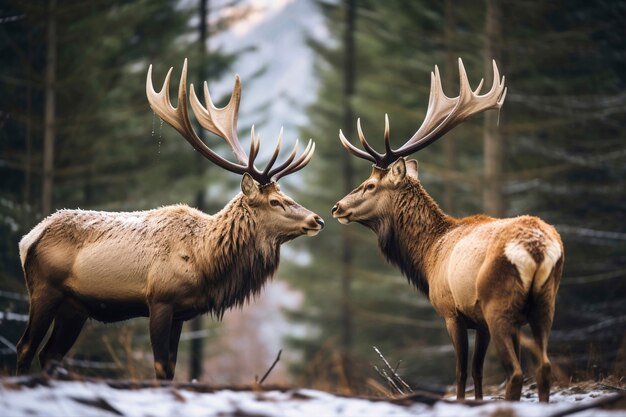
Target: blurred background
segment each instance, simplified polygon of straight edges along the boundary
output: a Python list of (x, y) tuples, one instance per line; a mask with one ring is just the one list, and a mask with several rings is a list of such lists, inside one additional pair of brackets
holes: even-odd
[[(381, 147), (385, 112), (390, 116), (392, 145), (399, 146), (419, 128), (427, 106), (431, 70), (438, 64), (447, 95), (458, 95), (458, 56), (463, 58), (472, 86), (492, 80), (491, 59), (495, 58), (509, 88), (504, 109), (474, 118), (419, 154), (421, 182), (447, 213), (458, 217), (482, 212), (495, 216), (537, 215), (557, 227), (565, 243), (566, 262), (549, 349), (562, 381), (626, 375), (626, 1), (553, 0), (417, 1), (213, 0), (99, 0), (80, 2), (61, 0), (1, 0), (0, 11), (0, 366), (3, 375), (14, 372), (16, 343), (26, 325), (28, 305), (18, 254), (18, 240), (45, 216), (59, 208), (130, 211), (183, 202), (212, 214), (239, 192), (239, 178), (202, 159), (179, 135), (151, 112), (144, 95), (147, 66), (153, 63), (155, 84), (159, 86), (170, 66), (175, 67), (172, 84), (176, 87), (185, 56), (190, 60), (189, 82), (208, 80), (214, 99), (222, 104), (228, 101), (236, 72), (242, 76), (243, 94), (239, 125), (245, 148), (250, 126), (255, 123), (267, 155), (283, 125), (287, 144), (312, 137), (319, 147), (308, 168), (282, 181), (285, 193), (326, 218), (327, 229), (315, 238), (303, 237), (283, 246), (281, 268), (259, 298), (241, 310), (227, 312), (222, 323), (209, 316), (188, 322), (183, 330), (176, 380), (196, 379), (217, 384), (251, 383), (266, 371), (281, 347), (284, 354), (268, 381), (350, 392), (372, 392), (385, 385), (373, 366), (381, 363), (372, 346), (378, 347), (409, 384), (451, 384), (454, 379), (454, 353), (443, 324), (425, 298), (380, 257), (373, 234), (359, 225), (341, 226), (329, 216), (334, 203), (369, 175), (370, 164), (346, 154), (338, 141), (338, 128), (355, 141), (356, 118), (360, 116), (369, 141)], [(83, 374), (129, 378), (153, 378), (146, 318), (115, 324), (89, 323), (69, 356), (68, 367)], [(490, 354), (486, 366), (486, 382), (499, 384), (504, 378), (495, 354)], [(226, 157), (229, 153), (220, 140), (208, 134), (205, 141)], [(524, 366), (531, 370), (534, 358), (525, 352)]]

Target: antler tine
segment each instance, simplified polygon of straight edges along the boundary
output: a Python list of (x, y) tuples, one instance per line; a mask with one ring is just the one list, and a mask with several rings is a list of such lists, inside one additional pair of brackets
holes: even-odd
[(236, 164), (225, 159), (220, 156), (207, 147), (197, 135), (190, 122), (187, 108), (186, 91), (187, 67), (187, 59), (185, 59), (181, 75), (179, 87), (177, 108), (172, 106), (169, 93), (171, 75), (173, 68), (170, 68), (166, 77), (162, 88), (160, 92), (156, 93), (152, 81), (152, 65), (149, 66), (146, 82), (146, 95), (151, 108), (158, 116), (173, 127), (199, 152), (205, 157), (217, 165), (232, 172), (243, 174), (247, 168), (243, 165)]
[(480, 92), (483, 86), (484, 80), (484, 78), (481, 78), (481, 80), (478, 86), (473, 92), (474, 95), (479, 95)]
[(339, 132), (339, 137), (342, 145), (347, 151), (360, 158), (376, 163), (376, 159), (371, 155), (357, 148), (348, 141), (344, 135), (341, 128)]
[[(497, 108), (501, 108), (504, 102), (508, 89), (505, 85), (505, 76), (502, 76), (501, 80), (498, 83), (497, 87), (500, 92), (500, 97), (497, 103)], [(499, 71), (495, 60), (492, 60), (492, 63), (494, 75), (494, 85), (499, 78)], [(492, 89), (494, 88), (492, 84)]]
[[(155, 91), (152, 81), (152, 65), (150, 65), (148, 71), (146, 83), (146, 91), (151, 108), (160, 118), (164, 120), (182, 134), (185, 132), (184, 126), (179, 122), (174, 113), (176, 109), (172, 107), (169, 92), (169, 87), (173, 66), (169, 69), (161, 89), (158, 93)], [(158, 110), (154, 108), (158, 106)]]
[(378, 153), (375, 149), (372, 148), (366, 140), (365, 136), (362, 130), (361, 125), (360, 118), (358, 118), (357, 121), (357, 129), (359, 140), (362, 145), (367, 152), (371, 155), (378, 161), (382, 156), (382, 155)]
[(490, 90), (486, 95), (493, 94), (499, 87), (500, 89), (504, 82), (504, 78), (500, 84), (500, 78), (499, 71), (496, 64), (495, 60), (492, 60), (493, 76), (492, 86)]
[(429, 101), (425, 117), (420, 127), (407, 143), (399, 148), (398, 151), (418, 141), (421, 137), (435, 126), (448, 115), (453, 108), (456, 101), (445, 94), (442, 87), (441, 78), (438, 66), (436, 65), (434, 70), (431, 74), (431, 87), (429, 97)]
[(291, 168), (280, 173), (279, 177), (277, 177), (277, 179), (283, 176), (291, 174), (296, 172), (300, 170), (306, 166), (309, 163), (313, 156), (316, 148), (316, 145), (314, 141), (309, 151), (304, 153), (303, 156), (306, 154), (306, 155), (299, 164), (295, 165)]
[(507, 90), (505, 86), (505, 76), (501, 79), (495, 60), (493, 62), (493, 73), (494, 80), (490, 91), (482, 95), (479, 95), (484, 83), (483, 78), (476, 89), (472, 91), (463, 62), (459, 57), (459, 95), (453, 98), (447, 97), (442, 88), (440, 72), (436, 65), (431, 75), (431, 82), (428, 106), (424, 120), (416, 132), (406, 143), (396, 150), (392, 150), (389, 139), (389, 124), (388, 115), (385, 113), (385, 129), (384, 133), (385, 147), (385, 153), (381, 154), (375, 151), (367, 142), (361, 128), (360, 119), (357, 120), (357, 128), (360, 141), (365, 151), (360, 150), (354, 146), (346, 139), (341, 130), (339, 136), (342, 146), (348, 151), (358, 157), (372, 161), (378, 167), (384, 169), (400, 157), (406, 156), (423, 148), (435, 141), (457, 125), (476, 114), (491, 109), (499, 109), (503, 105)]
[[(461, 98), (469, 92), (471, 96), (472, 92), (473, 93), (470, 85), (464, 65), (461, 58), (458, 59), (459, 73), (459, 88), (460, 92), (459, 97)], [(459, 101), (463, 101), (462, 99)]]
[(271, 178), (276, 181), (282, 177), (296, 172), (300, 170), (306, 166), (312, 158), (315, 151), (315, 143), (310, 139), (307, 146), (299, 158), (292, 163), (285, 169), (278, 172)]
[(260, 143), (261, 141), (260, 134), (257, 134), (256, 137), (254, 145), (254, 156), (255, 160), (258, 155), (260, 148)]
[(238, 138), (237, 131), (238, 110), (241, 98), (241, 85), (240, 78), (237, 74), (230, 100), (226, 106), (222, 108), (217, 108), (213, 103), (206, 80), (203, 85), (206, 107), (202, 105), (196, 95), (194, 86), (191, 83), (191, 89), (190, 100), (192, 109), (198, 121), (203, 128), (211, 132), (225, 140), (231, 147), (235, 155), (240, 162), (244, 164), (248, 164), (248, 159)]
[(281, 130), (280, 130), (275, 150), (271, 158), (263, 172), (263, 175), (267, 175), (271, 169), (277, 158), (279, 154), (282, 142), (283, 132), (283, 128), (281, 125)]
[(204, 85), (206, 108), (200, 102), (191, 83), (191, 107), (202, 127), (221, 137), (230, 145), (240, 164), (235, 163), (225, 159), (210, 149), (199, 137), (195, 131), (190, 120), (187, 105), (187, 59), (185, 59), (183, 67), (179, 86), (177, 107), (172, 106), (169, 94), (172, 67), (168, 72), (161, 91), (157, 93), (154, 89), (152, 81), (152, 64), (148, 70), (146, 84), (146, 94), (151, 107), (156, 114), (173, 127), (202, 155), (216, 164), (230, 171), (240, 174), (248, 173), (257, 181), (263, 185), (267, 184), (304, 167), (311, 159), (315, 145), (310, 141), (303, 154), (296, 159), (298, 144), (298, 140), (286, 161), (276, 168), (271, 169), (278, 157), (281, 148), (283, 131), (281, 127), (276, 147), (273, 154), (264, 170), (260, 171), (255, 167), (254, 163), (259, 153), (261, 141), (260, 135), (255, 135), (255, 129), (252, 125), (249, 157), (245, 154), (237, 135), (237, 124), (238, 110), (241, 97), (241, 87), (239, 75), (236, 77), (234, 86), (229, 103), (224, 108), (218, 108), (213, 105), (206, 81)]
[(296, 159), (298, 147), (298, 141), (297, 139), (293, 149), (287, 159), (277, 167), (272, 170), (272, 167), (278, 157), (282, 142), (283, 129), (280, 131), (277, 145), (273, 154), (265, 168), (262, 172), (255, 168), (253, 163), (257, 156), (260, 148), (260, 135), (257, 135), (255, 140), (254, 126), (251, 132), (251, 137), (250, 163), (248, 169), (251, 175), (258, 181), (263, 184), (275, 182), (280, 178), (295, 172), (303, 168), (309, 162), (312, 157), (311, 148), (315, 149), (315, 144), (310, 140), (303, 153)]
[(310, 151), (315, 145), (311, 138), (309, 141), (303, 152), (300, 157), (290, 164), (285, 171), (289, 170), (290, 169), (299, 165), (306, 159), (307, 155)]
[[(506, 97), (508, 89), (509, 88), (505, 87), (497, 103), (499, 109), (500, 108), (501, 108), (504, 103), (504, 101)], [(504, 81), (504, 76), (503, 79)]]
[(390, 145), (390, 137), (389, 120), (388, 115), (389, 114), (385, 113), (385, 124), (384, 133), (385, 149), (387, 154), (393, 153), (393, 152)]
[(251, 135), (250, 148), (248, 162), (248, 168), (249, 172), (253, 172), (257, 170), (254, 166), (254, 161), (256, 158), (258, 151), (258, 143), (256, 143), (255, 138), (255, 130), (254, 125), (252, 125), (251, 130)]
[[(494, 73), (494, 80), (490, 91), (481, 96), (471, 90), (462, 60), (459, 57), (460, 93), (454, 100), (444, 96), (443, 98), (437, 97), (433, 100), (432, 94), (426, 118), (421, 127), (405, 145), (395, 151), (398, 156), (404, 156), (417, 151), (427, 146), (441, 137), (450, 130), (472, 116), (486, 110), (501, 108), (504, 101), (503, 97), (506, 93), (504, 86), (504, 77), (501, 82), (495, 59), (493, 63)], [(431, 113), (430, 109), (431, 105), (437, 106), (442, 98), (445, 103)], [(429, 114), (436, 115), (429, 121)], [(482, 81), (479, 87), (482, 88)]]
[(297, 138), (294, 146), (290, 154), (286, 160), (277, 167), (269, 171), (268, 176), (271, 178), (273, 178), (275, 174), (287, 168), (291, 163), (294, 159), (297, 153), (299, 141)]

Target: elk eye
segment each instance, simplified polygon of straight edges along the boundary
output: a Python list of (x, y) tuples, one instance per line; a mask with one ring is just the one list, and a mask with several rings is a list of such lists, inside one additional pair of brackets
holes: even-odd
[(279, 201), (274, 199), (272, 200), (270, 200), (270, 204), (272, 207), (276, 207), (280, 205)]
[(372, 183), (371, 183), (366, 186), (366, 190), (369, 191), (373, 190), (375, 187), (376, 186)]

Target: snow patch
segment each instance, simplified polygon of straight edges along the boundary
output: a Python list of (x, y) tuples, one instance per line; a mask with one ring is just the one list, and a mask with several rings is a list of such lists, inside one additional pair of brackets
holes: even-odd
[[(400, 416), (449, 417), (466, 416), (490, 416), (500, 410), (521, 417), (538, 417), (552, 414), (570, 407), (572, 402), (583, 403), (608, 393), (594, 390), (574, 396), (564, 392), (553, 396), (553, 404), (538, 404), (536, 398), (526, 398), (517, 404), (496, 401), (475, 407), (452, 403), (440, 402), (431, 407), (419, 403), (408, 406), (403, 406), (384, 401), (372, 401), (364, 399), (340, 397), (329, 393), (308, 389), (263, 392), (222, 390), (211, 393), (202, 393), (173, 388), (149, 388), (133, 390), (115, 389), (104, 383), (69, 381), (52, 381), (46, 386), (12, 388), (14, 378), (5, 378), (0, 385), (0, 408), (4, 416), (113, 416), (116, 411), (126, 416), (152, 416), (156, 417), (177, 416), (197, 416), (252, 415), (262, 417), (299, 417)], [(599, 416), (604, 417), (624, 416), (623, 410), (605, 410), (597, 408), (576, 413), (577, 417)]]

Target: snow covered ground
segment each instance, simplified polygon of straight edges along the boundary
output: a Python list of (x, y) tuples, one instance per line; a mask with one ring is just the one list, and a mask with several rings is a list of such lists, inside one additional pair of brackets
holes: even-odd
[[(508, 403), (497, 401), (474, 407), (446, 402), (439, 402), (432, 406), (416, 403), (406, 406), (383, 401), (373, 401), (355, 398), (346, 398), (323, 392), (307, 389), (256, 392), (250, 391), (219, 390), (211, 393), (202, 393), (174, 387), (133, 389), (135, 390), (113, 388), (103, 382), (57, 381), (52, 379), (47, 385), (37, 385), (30, 388), (16, 383), (16, 378), (5, 378), (0, 381), (0, 413), (3, 417), (24, 416), (148, 416), (152, 417), (171, 416), (198, 416), (295, 417), (374, 416), (378, 417), (395, 416), (457, 417), (464, 416), (497, 416), (538, 417), (549, 416), (579, 404), (584, 404), (617, 394), (599, 390), (593, 390), (577, 393), (566, 390), (556, 393), (553, 397), (554, 402), (546, 405), (537, 403), (536, 397), (526, 398), (520, 403)], [(575, 413), (577, 417), (599, 416), (614, 417), (626, 415), (626, 410), (606, 410), (597, 408)]]

